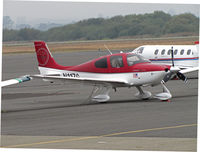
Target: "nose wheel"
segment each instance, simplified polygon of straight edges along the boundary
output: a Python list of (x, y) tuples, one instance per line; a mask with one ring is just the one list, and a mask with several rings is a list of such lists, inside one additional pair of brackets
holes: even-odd
[(163, 92), (161, 93), (156, 94), (154, 97), (155, 98), (156, 98), (162, 101), (168, 101), (168, 102), (171, 100), (168, 100), (172, 98), (172, 96), (170, 92), (165, 85), (165, 83), (162, 79), (161, 84), (163, 88)]

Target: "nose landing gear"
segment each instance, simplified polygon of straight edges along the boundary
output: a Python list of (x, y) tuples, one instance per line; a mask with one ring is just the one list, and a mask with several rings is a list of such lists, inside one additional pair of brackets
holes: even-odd
[(172, 97), (171, 93), (170, 92), (165, 85), (165, 83), (162, 79), (161, 84), (163, 88), (163, 92), (161, 93), (157, 93), (159, 94), (154, 95), (154, 98), (156, 98), (162, 101), (165, 101), (170, 102), (169, 98), (170, 100)]

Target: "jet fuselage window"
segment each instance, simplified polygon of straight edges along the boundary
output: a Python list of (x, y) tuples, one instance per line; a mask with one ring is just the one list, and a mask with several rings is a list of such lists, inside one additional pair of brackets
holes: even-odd
[(187, 55), (190, 55), (191, 54), (191, 50), (190, 48), (187, 52)]
[(174, 55), (175, 55), (179, 52), (178, 51), (176, 48), (174, 51)]
[(156, 56), (158, 54), (159, 50), (157, 48), (154, 53)]
[(146, 59), (143, 57), (139, 55), (135, 54), (128, 54), (127, 57), (127, 62), (128, 66), (131, 66), (138, 63), (151, 62), (147, 59)]
[(110, 59), (111, 67), (115, 68), (119, 68), (125, 66), (123, 64), (123, 60), (122, 56), (111, 56)]
[(165, 49), (163, 49), (161, 53), (161, 55), (164, 55), (165, 53)]
[(167, 54), (170, 55), (171, 53), (171, 49), (169, 49)]
[(103, 59), (99, 59), (99, 60), (95, 62), (95, 67), (98, 68), (107, 68), (108, 67), (107, 62), (107, 58), (101, 58)]
[(180, 55), (183, 55), (184, 53), (184, 49), (182, 49), (180, 53)]

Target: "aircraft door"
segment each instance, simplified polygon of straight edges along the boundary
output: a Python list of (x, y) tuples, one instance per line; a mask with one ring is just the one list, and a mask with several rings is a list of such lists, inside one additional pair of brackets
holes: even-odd
[(124, 72), (125, 68), (123, 56), (119, 55), (112, 55), (114, 56), (110, 56), (110, 72), (113, 73), (117, 73)]

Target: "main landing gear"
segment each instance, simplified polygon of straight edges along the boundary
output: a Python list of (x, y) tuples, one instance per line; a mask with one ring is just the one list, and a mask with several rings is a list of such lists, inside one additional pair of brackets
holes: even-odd
[[(106, 103), (109, 99), (110, 101), (110, 98), (109, 93), (112, 88), (112, 86), (100, 85), (97, 86), (96, 85), (92, 92), (89, 98), (90, 101), (94, 101), (100, 103)], [(170, 101), (169, 99), (173, 98), (172, 97), (171, 93), (170, 92), (165, 85), (165, 83), (162, 79), (161, 84), (163, 88), (163, 92), (159, 93), (154, 95), (153, 98), (160, 99), (158, 100), (165, 101)], [(138, 93), (135, 94), (136, 97), (143, 100), (146, 100), (152, 97), (152, 94), (151, 92), (142, 90), (141, 86), (136, 86), (137, 90), (138, 88)]]
[(109, 86), (95, 86), (95, 88), (94, 88), (90, 97), (91, 100), (94, 101), (101, 103), (106, 103), (110, 98), (109, 93), (111, 89), (111, 87)]
[(146, 100), (150, 98), (152, 94), (150, 93), (152, 92), (147, 91), (143, 91), (141, 87), (140, 86), (136, 86), (136, 88), (137, 88), (139, 92), (135, 94), (136, 97), (140, 99)]

